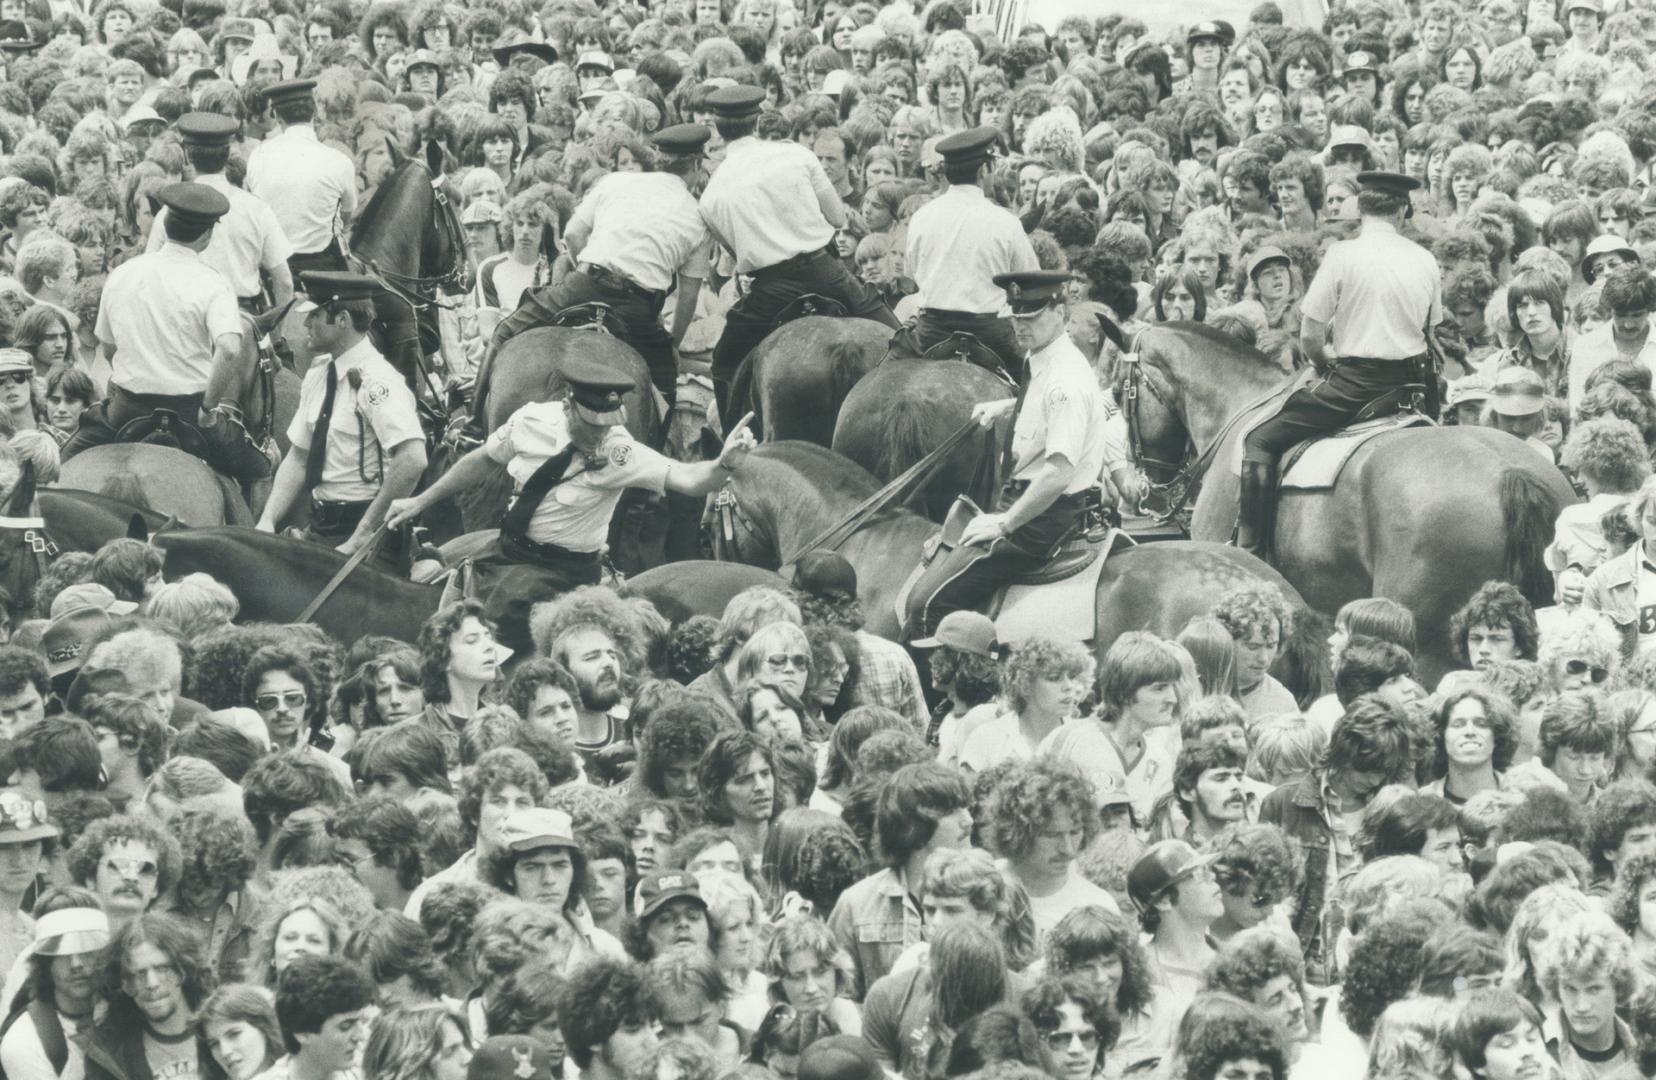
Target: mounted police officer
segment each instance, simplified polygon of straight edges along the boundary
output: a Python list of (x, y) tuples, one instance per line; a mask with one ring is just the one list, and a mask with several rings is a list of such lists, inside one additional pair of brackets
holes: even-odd
[(714, 91), (708, 99), (720, 137), (726, 144), (724, 157), (701, 198), (701, 213), (715, 239), (734, 253), (736, 273), (751, 278), (747, 291), (727, 314), (724, 330), (713, 351), (712, 372), (721, 416), (731, 416), (730, 385), (745, 356), (774, 329), (786, 306), (805, 294), (816, 294), (842, 304), (849, 315), (876, 320), (896, 330), (900, 324), (880, 297), (853, 278), (837, 257), (833, 243), (835, 230), (846, 223), (847, 211), (814, 153), (792, 141), (762, 141), (753, 136), (765, 93), (755, 86), (731, 86)]
[[(563, 234), (577, 269), (549, 287), (525, 296), (516, 311), (496, 329), (491, 346), (496, 352), (508, 339), (525, 330), (551, 324), (560, 311), (571, 306), (595, 301), (606, 305), (624, 325), (628, 341), (646, 361), (653, 383), (670, 404), (676, 399), (677, 365), (674, 349), (692, 322), (703, 281), (707, 279), (712, 245), (694, 195), (705, 177), (703, 151), (712, 131), (701, 125), (683, 124), (664, 129), (653, 138), (661, 159), (656, 172), (614, 172), (600, 180), (581, 201)], [(667, 293), (677, 281), (677, 296), (671, 333), (662, 326), (661, 315)]]
[(1442, 320), (1440, 273), (1436, 261), (1426, 249), (1401, 235), (1400, 229), (1410, 213), (1410, 194), (1420, 182), (1402, 174), (1372, 171), (1359, 173), (1361, 226), (1358, 236), (1332, 244), (1301, 304), (1300, 345), (1320, 377), (1290, 394), (1278, 413), (1246, 435), (1239, 504), (1238, 546), (1263, 558), (1269, 549), (1273, 522), (1277, 463), (1279, 455), (1303, 440), (1343, 428), (1369, 404), (1388, 393), (1436, 376), (1427, 363), (1428, 332)]
[(993, 283), (997, 274), (1040, 270), (1036, 255), (1019, 219), (986, 197), (985, 188), (992, 177), (998, 128), (981, 127), (945, 137), (936, 144), (950, 188), (916, 212), (909, 225), (906, 258), (907, 274), (917, 283), (923, 307), (913, 327), (914, 343), (923, 351), (939, 344), (956, 332), (969, 333), (997, 356), (1003, 369), (1015, 378), (1020, 375), (1022, 354), (1011, 321), (1003, 317), (1005, 293)]
[(531, 605), (578, 586), (598, 583), (612, 516), (626, 488), (700, 496), (719, 488), (755, 443), (747, 428), (751, 415), (734, 426), (717, 461), (677, 463), (634, 439), (627, 429), (623, 395), (634, 388), (629, 379), (605, 365), (576, 357), (563, 368), (569, 387), (566, 399), (527, 403), (423, 493), (393, 502), (386, 523), (394, 528), (441, 501), (482, 484), (504, 468), (517, 491), (501, 523), (497, 551), (478, 560), (478, 568), (494, 578), (485, 591), (503, 642), (516, 651), (528, 649), (527, 615)]
[(289, 264), (295, 278), (307, 270), (345, 270), (345, 258), (338, 231), (347, 228), (357, 208), (356, 170), (350, 156), (319, 141), (313, 126), (316, 107), (314, 97), (315, 79), (295, 79), (274, 84), (265, 91), (270, 116), (281, 129), (249, 154), (244, 187), (270, 205), (294, 251)]
[(374, 315), (375, 279), (357, 273), (314, 271), (301, 276), (308, 299), (300, 305), (312, 353), (325, 360), (306, 371), (298, 407), (288, 430), (290, 448), (277, 473), (257, 528), (274, 532), (302, 493), (311, 497), (311, 537), (352, 555), (374, 534), (392, 501), (410, 494), (427, 465), (427, 451), (413, 393), (397, 370), (378, 352), (367, 335)]
[(1017, 340), (1028, 357), (1029, 379), (1019, 397), (977, 404), (972, 416), (986, 428), (1013, 413), (1010, 493), (1016, 496), (1003, 512), (981, 514), (968, 523), (952, 556), (957, 571), (928, 597), (911, 597), (906, 630), (909, 639), (929, 637), (946, 614), (961, 609), (983, 610), (999, 586), (1015, 575), (1040, 570), (1058, 546), (1084, 531), (1088, 514), (1100, 505), (1100, 479), (1106, 458), (1105, 399), (1091, 366), (1067, 334), (1063, 289), (1069, 278), (1066, 272), (1037, 270), (996, 275), (993, 282), (1006, 291)]
[(206, 440), (201, 455), (216, 469), (241, 482), (269, 476), (273, 462), (246, 432), (238, 405), (252, 375), (243, 359), (243, 324), (235, 295), (226, 279), (201, 257), (212, 240), (216, 223), (231, 209), (228, 199), (210, 186), (187, 182), (168, 185), (158, 195), (168, 212), (160, 225), (167, 239), (159, 249), (134, 257), (111, 272), (103, 289), (95, 333), (113, 367), (106, 400), (83, 413), (77, 431), (62, 450), (64, 460), (90, 447), (118, 441), (122, 429), (135, 420), (154, 418), (158, 410), (169, 411), (186, 425), (196, 425)]
[[(230, 183), (225, 174), (232, 142), (241, 130), (241, 122), (217, 113), (193, 112), (182, 115), (176, 123), (194, 182), (218, 191), (229, 203), (230, 210), (216, 223), (210, 244), (201, 254), (201, 260), (228, 280), (241, 308), (255, 314), (265, 309), (261, 270), (270, 276), (272, 305), (280, 308), (293, 296), (294, 282), (287, 262), (293, 250), (271, 208), (263, 200)], [(167, 243), (164, 223), (166, 208), (158, 212), (145, 249), (152, 253)]]

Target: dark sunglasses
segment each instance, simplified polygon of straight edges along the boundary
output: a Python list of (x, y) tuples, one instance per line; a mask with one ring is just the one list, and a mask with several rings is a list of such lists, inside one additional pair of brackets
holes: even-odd
[(1591, 683), (1598, 684), (1604, 682), (1608, 677), (1608, 671), (1605, 667), (1593, 666), (1582, 660), (1570, 660), (1565, 665), (1565, 673), (1574, 676), (1579, 676), (1590, 672)]
[(272, 693), (258, 695), (255, 699), (255, 707), (261, 711), (271, 711), (284, 704), (291, 709), (303, 708), (307, 701), (307, 695), (302, 691), (291, 691), (280, 694)]

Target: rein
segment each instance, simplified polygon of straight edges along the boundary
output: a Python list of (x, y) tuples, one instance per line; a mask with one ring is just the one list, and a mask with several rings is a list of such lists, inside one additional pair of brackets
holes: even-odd
[(351, 556), (300, 613), (294, 621), (298, 623), (308, 623), (317, 612), (361, 563), (373, 554), (379, 541), (386, 531), (386, 525), (381, 523), (359, 549)]

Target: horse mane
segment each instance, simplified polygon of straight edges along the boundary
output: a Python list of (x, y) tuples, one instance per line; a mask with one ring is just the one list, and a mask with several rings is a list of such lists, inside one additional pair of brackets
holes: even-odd
[(394, 188), (400, 190), (400, 184), (404, 176), (414, 167), (424, 168), (423, 163), (411, 156), (396, 165), (390, 174), (378, 185), (366, 204), (360, 209), (354, 220), (352, 242), (356, 243), (357, 227), (367, 221), (374, 220), (385, 202), (389, 201), (391, 192)]
[(825, 350), (829, 360), (829, 377), (830, 389), (835, 398), (841, 401), (864, 374), (860, 367), (862, 347), (853, 337), (843, 337), (828, 344)]

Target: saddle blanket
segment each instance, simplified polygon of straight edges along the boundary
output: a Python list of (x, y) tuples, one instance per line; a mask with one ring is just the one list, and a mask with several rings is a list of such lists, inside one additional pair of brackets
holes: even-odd
[[(1368, 441), (1387, 432), (1429, 423), (1426, 417), (1410, 410), (1378, 417), (1348, 426), (1334, 433), (1295, 444), (1283, 455), (1280, 463), (1278, 488), (1294, 490), (1320, 490), (1333, 487), (1351, 456)], [(1243, 426), (1234, 441), (1230, 464), (1232, 476), (1239, 476), (1247, 436), (1253, 429), (1275, 414), (1272, 409), (1262, 409)]]
[(1060, 581), (1036, 585), (1011, 585), (998, 595), (991, 611), (1001, 641), (1013, 645), (1037, 636), (1075, 643), (1090, 641), (1096, 637), (1097, 588), (1102, 571), (1118, 539), (1112, 535), (1109, 547), (1084, 570)]

